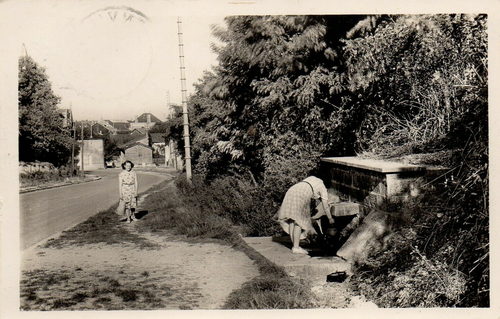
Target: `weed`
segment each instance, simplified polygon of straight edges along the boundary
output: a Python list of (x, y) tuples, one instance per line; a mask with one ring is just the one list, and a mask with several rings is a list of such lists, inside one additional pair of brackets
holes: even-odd
[(37, 300), (36, 288), (28, 288), (30, 289), (26, 289), (23, 293), (22, 291), (21, 297), (25, 297), (27, 301), (33, 301)]
[(63, 299), (60, 298), (55, 300), (52, 305), (52, 308), (56, 309), (63, 308), (67, 308), (72, 306), (75, 305), (75, 302), (69, 300)]
[(65, 274), (61, 275), (54, 274), (50, 274), (46, 280), (46, 284), (49, 285), (53, 285), (58, 284), (63, 281), (65, 281), (71, 278), (70, 276)]
[(133, 289), (129, 289), (125, 290), (126, 289), (119, 289), (121, 290), (117, 290), (115, 293), (117, 296), (122, 298), (124, 302), (135, 301), (138, 299), (138, 291)]
[(141, 274), (141, 276), (148, 277), (149, 277), (149, 272), (147, 271), (143, 271)]
[(121, 286), (120, 282), (116, 279), (112, 278), (109, 278), (108, 281), (110, 287), (115, 288)]
[(94, 302), (94, 304), (101, 303), (107, 303), (111, 302), (111, 298), (107, 297), (101, 297), (97, 298)]
[(83, 293), (77, 292), (79, 293), (75, 293), (71, 298), (71, 300), (77, 303), (85, 301), (88, 297), (88, 295), (87, 293)]

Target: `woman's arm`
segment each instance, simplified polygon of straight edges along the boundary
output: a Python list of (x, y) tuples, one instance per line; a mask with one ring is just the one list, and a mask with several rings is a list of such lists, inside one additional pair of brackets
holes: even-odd
[(119, 198), (122, 199), (122, 177), (120, 173), (119, 178)]
[(330, 224), (333, 224), (334, 222), (333, 218), (331, 214), (330, 208), (328, 202), (328, 194), (327, 190), (325, 186), (323, 186), (320, 192), (321, 196), (321, 199), (323, 208), (326, 213)]
[(136, 172), (134, 172), (135, 186), (135, 197), (139, 196), (138, 195), (138, 181), (137, 177)]
[(322, 204), (323, 208), (326, 213), (327, 216), (330, 224), (333, 224), (334, 222), (333, 217), (332, 217), (330, 209), (327, 198), (322, 198)]

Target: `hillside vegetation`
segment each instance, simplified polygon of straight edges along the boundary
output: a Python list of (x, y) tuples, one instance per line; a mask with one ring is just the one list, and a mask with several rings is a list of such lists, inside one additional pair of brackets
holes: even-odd
[[(214, 27), (213, 32), (223, 44), (214, 48), (220, 64), (200, 80), (189, 100), (190, 128), (194, 175), (193, 186), (180, 182), (181, 191), (197, 197), (202, 205), (204, 200), (214, 214), (226, 217), (246, 230), (246, 235), (271, 235), (279, 231), (272, 219), (289, 187), (310, 174), (318, 174), (319, 157), (360, 155), (381, 158), (402, 159), (447, 167), (453, 178), (440, 185), (428, 185), (428, 192), (405, 205), (386, 209), (399, 213), (387, 251), (371, 256), (368, 262), (359, 265), (352, 281), (359, 292), (383, 307), (489, 306), (489, 222), (487, 17), (483, 15), (405, 15), (351, 16), (242, 16), (225, 18), (226, 27)], [(181, 114), (168, 122), (169, 136), (177, 140), (180, 153), (184, 151)]]

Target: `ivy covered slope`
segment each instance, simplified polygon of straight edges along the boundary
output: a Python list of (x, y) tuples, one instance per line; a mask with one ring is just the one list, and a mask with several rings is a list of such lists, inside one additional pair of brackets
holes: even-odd
[[(220, 64), (199, 81), (189, 103), (193, 164), (198, 187), (212, 183), (215, 194), (203, 194), (221, 201), (213, 212), (231, 217), (234, 222), (248, 226), (252, 235), (269, 235), (276, 231), (272, 218), (288, 188), (318, 168), (320, 156), (360, 155), (381, 158), (400, 158), (448, 167), (455, 177), (445, 185), (429, 185), (440, 192), (430, 192), (404, 207), (392, 207), (404, 217), (397, 224), (390, 248), (358, 268), (357, 288), (383, 306), (485, 306), (489, 304), (488, 108), (487, 19), (486, 15), (403, 15), (351, 16), (242, 16), (225, 18), (226, 27), (214, 27), (214, 33), (223, 44), (214, 48)], [(183, 154), (182, 121), (180, 116), (168, 122), (169, 136), (178, 140), (179, 151)]]

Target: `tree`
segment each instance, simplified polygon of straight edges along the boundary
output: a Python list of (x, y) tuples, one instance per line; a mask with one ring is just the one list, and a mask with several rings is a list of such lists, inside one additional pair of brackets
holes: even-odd
[(72, 141), (70, 131), (70, 127), (63, 127), (63, 119), (57, 108), (60, 101), (60, 97), (56, 96), (52, 90), (50, 82), (44, 68), (40, 67), (30, 56), (22, 56), (19, 60), (18, 109), (19, 107), (19, 159), (22, 161), (33, 161), (37, 160), (50, 162), (57, 166), (66, 164), (70, 158)]
[[(287, 186), (302, 177), (317, 165), (319, 156), (328, 152), (339, 155), (353, 153), (352, 144), (340, 134), (349, 115), (339, 94), (343, 91), (341, 73), (342, 65), (338, 57), (340, 40), (348, 30), (364, 17), (356, 16), (342, 19), (334, 16), (241, 16), (226, 18), (227, 28), (215, 28), (214, 33), (225, 45), (214, 48), (218, 54), (219, 66), (204, 76), (196, 87), (196, 92), (190, 99), (190, 111), (193, 147), (193, 164), (195, 171), (209, 177), (237, 174), (246, 174), (259, 183), (280, 172), (272, 163), (279, 161), (285, 166), (297, 156), (302, 158), (302, 168), (288, 178)], [(282, 149), (283, 144), (290, 144), (290, 137), (296, 143), (293, 147)]]

